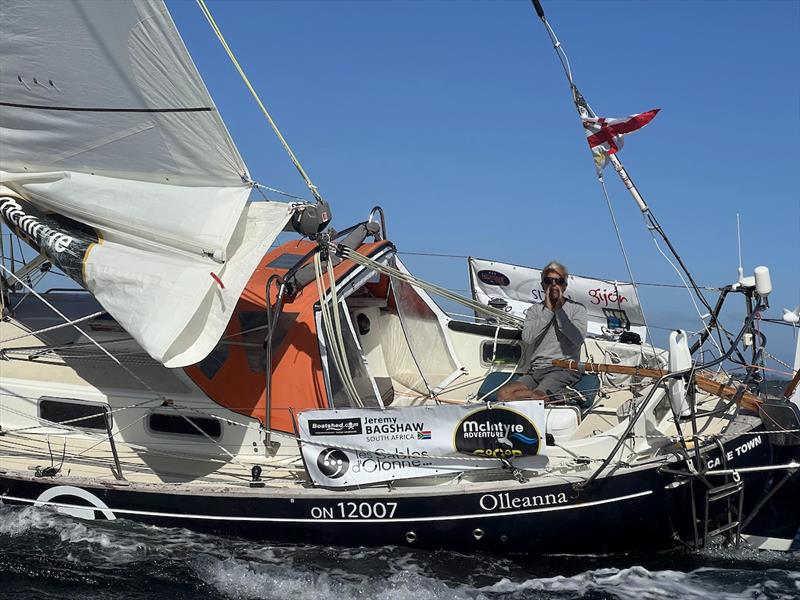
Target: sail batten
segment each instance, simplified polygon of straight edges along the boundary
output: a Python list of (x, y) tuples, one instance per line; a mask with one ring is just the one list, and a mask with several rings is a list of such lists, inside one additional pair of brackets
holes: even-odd
[(129, 112), (134, 113), (148, 113), (191, 112), (203, 112), (216, 110), (212, 107), (190, 107), (168, 108), (122, 108), (100, 107), (82, 107), (41, 105), (25, 104), (6, 102), (0, 102), (0, 106), (41, 110), (63, 111), (74, 112), (110, 112), (125, 113)]

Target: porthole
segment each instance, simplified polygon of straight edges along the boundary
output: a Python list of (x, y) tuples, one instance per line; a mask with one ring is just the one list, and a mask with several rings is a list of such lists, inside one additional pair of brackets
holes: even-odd
[(498, 365), (515, 365), (520, 362), (522, 355), (522, 347), (517, 343), (513, 343), (498, 341), (495, 348), (495, 342), (486, 340), (481, 343), (481, 364), (488, 366), (493, 364)]
[(45, 396), (39, 399), (38, 412), (41, 419), (80, 429), (88, 429), (106, 431), (106, 415), (110, 418), (108, 405), (100, 403), (68, 398), (50, 397)]
[(168, 414), (157, 412), (149, 414), (148, 421), (148, 426), (153, 432), (180, 435), (187, 435), (201, 437), (205, 437), (203, 434), (215, 439), (220, 438), (222, 433), (220, 420), (202, 417), (177, 414)]

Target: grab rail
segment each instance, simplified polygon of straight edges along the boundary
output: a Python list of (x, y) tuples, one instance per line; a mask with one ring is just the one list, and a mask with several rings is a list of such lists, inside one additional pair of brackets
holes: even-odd
[[(668, 379), (680, 377), (700, 369), (707, 369), (723, 362), (732, 355), (745, 333), (750, 327), (755, 317), (763, 307), (760, 303), (756, 310), (747, 317), (742, 328), (726, 353), (716, 359), (704, 364), (689, 367), (689, 368), (663, 375), (654, 385), (646, 398), (631, 419), (627, 427), (612, 450), (597, 469), (586, 481), (576, 483), (574, 487), (578, 490), (584, 489), (597, 479), (602, 471), (606, 469), (632, 432), (636, 424), (643, 414), (655, 392)], [(735, 395), (731, 401), (737, 400)]]
[(388, 238), (385, 221), (385, 216), (384, 211), (381, 206), (377, 205), (370, 210), (368, 217), (367, 222), (372, 222), (374, 213), (377, 211), (379, 214), (380, 218), (381, 234), (384, 240)]

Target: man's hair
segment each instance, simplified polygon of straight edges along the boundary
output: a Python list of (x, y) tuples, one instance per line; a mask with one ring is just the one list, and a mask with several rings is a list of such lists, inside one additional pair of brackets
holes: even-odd
[(547, 272), (554, 270), (560, 273), (564, 279), (568, 279), (569, 273), (567, 267), (561, 263), (556, 261), (551, 261), (542, 269), (541, 276), (543, 278), (545, 277)]

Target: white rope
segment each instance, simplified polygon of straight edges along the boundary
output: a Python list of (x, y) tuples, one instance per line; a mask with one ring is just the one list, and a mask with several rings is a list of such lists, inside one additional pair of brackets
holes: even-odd
[(446, 289), (389, 266), (382, 264), (343, 246), (341, 250), (343, 257), (355, 263), (420, 288), (424, 290), (468, 307), (477, 312), (481, 312), (491, 316), (504, 325), (517, 329), (521, 329), (524, 323), (523, 319), (494, 308), (455, 294)]
[(262, 189), (273, 192), (286, 197), (303, 202), (306, 202), (306, 199), (297, 196), (287, 192), (268, 186), (254, 182), (253, 185), (258, 191)]
[(512, 378), (516, 373), (519, 365), (515, 365), (514, 369), (510, 372), (507, 378), (500, 384), (476, 400), (479, 402), (483, 402), (489, 396), (497, 391), (504, 386), (509, 383)]
[[(345, 392), (356, 406), (363, 407), (364, 405), (349, 374), (349, 365), (345, 365), (346, 355), (342, 356), (339, 340), (341, 331), (334, 331), (333, 318), (330, 313), (329, 296), (325, 293), (323, 276), (320, 255), (316, 252), (314, 259), (315, 278), (320, 305), (321, 319), (328, 341), (329, 350)], [(338, 312), (338, 306), (334, 306), (333, 310)]]
[(239, 74), (278, 138), (284, 149), (289, 156), (291, 161), (305, 182), (307, 186), (317, 201), (321, 202), (322, 198), (317, 189), (283, 136), (275, 122), (252, 85), (216, 23), (204, 0), (197, 0), (197, 3)]
[(322, 272), (321, 259), (317, 253), (314, 258), (315, 278), (320, 304), (321, 318), (328, 340), (330, 354), (333, 359), (335, 369), (336, 368), (345, 391), (355, 405), (357, 403), (353, 391), (349, 386), (349, 381), (346, 377), (341, 355), (339, 351), (338, 339), (334, 331), (327, 296), (324, 289), (324, 276)]
[(784, 367), (789, 370), (788, 375), (793, 376), (796, 371), (795, 368), (782, 360), (776, 357), (770, 353), (764, 350), (764, 354), (769, 358)]
[(333, 267), (332, 260), (327, 261), (327, 270), (329, 278), (330, 294), (330, 302), (329, 306), (333, 317), (333, 322), (335, 338), (334, 342), (338, 345), (339, 354), (342, 359), (342, 365), (344, 369), (344, 374), (348, 381), (355, 395), (356, 402), (360, 407), (364, 406), (355, 386), (347, 355), (347, 350), (345, 346), (341, 324), (338, 296), (338, 292)]
[[(483, 402), (488, 397), (497, 391), (508, 383), (516, 373), (519, 366), (519, 364), (515, 364), (514, 368), (505, 380), (500, 384), (486, 393), (482, 397), (477, 398), (477, 402)], [(493, 347), (491, 365), (489, 372), (486, 376), (490, 375), (495, 372), (496, 351), (500, 329), (500, 325), (498, 323), (493, 340)]]

